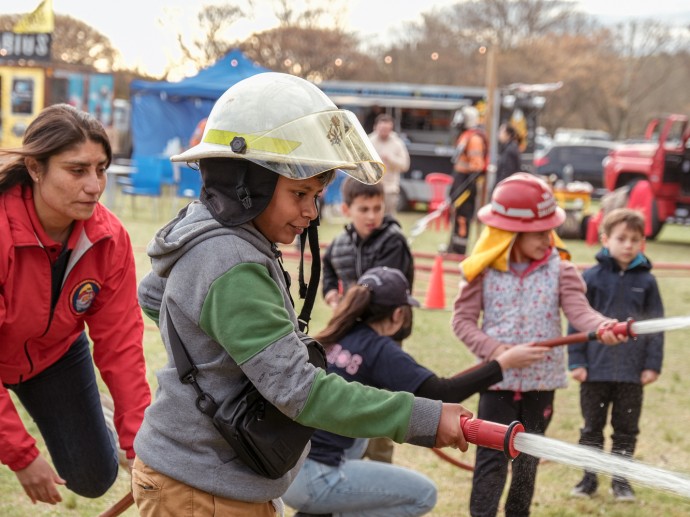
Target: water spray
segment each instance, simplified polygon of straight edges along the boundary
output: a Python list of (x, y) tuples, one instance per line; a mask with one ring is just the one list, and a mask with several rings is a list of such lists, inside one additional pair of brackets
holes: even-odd
[(514, 459), (521, 453), (514, 446), (515, 437), (519, 433), (525, 432), (524, 426), (520, 422), (515, 421), (508, 425), (501, 424), (485, 420), (460, 416), (460, 424), (465, 438), (468, 442), (479, 446), (502, 451), (508, 459)]
[(639, 462), (627, 457), (609, 453), (591, 447), (566, 443), (536, 434), (527, 433), (521, 423), (517, 421), (507, 425), (479, 419), (460, 416), (460, 423), (464, 436), (469, 443), (503, 452), (509, 460), (515, 459), (521, 452), (539, 458), (543, 458), (573, 467), (577, 467), (598, 473), (624, 477), (641, 484), (681, 495), (690, 498), (690, 478), (685, 474), (669, 471)]

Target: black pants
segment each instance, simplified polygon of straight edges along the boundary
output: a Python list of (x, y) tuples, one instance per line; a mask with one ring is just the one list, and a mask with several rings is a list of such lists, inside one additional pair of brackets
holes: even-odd
[(584, 423), (581, 433), (579, 444), (603, 450), (604, 442), (603, 431), (607, 421), (609, 409), (611, 407), (611, 424), (613, 429), (611, 453), (632, 456), (634, 452), (639, 431), (639, 422), (643, 399), (643, 390), (642, 385), (633, 383), (609, 382), (583, 382), (580, 388), (580, 402)]
[(35, 422), (43, 438), (57, 473), (67, 481), (67, 488), (84, 497), (95, 498), (102, 496), (115, 482), (118, 472), (118, 464), (116, 444), (106, 425), (100, 398), (93, 362), (87, 337), (83, 332), (61, 358), (36, 376), (18, 384), (5, 386), (15, 392), (24, 407)]
[[(474, 216), (477, 194), (477, 187), (476, 180), (469, 183), (457, 199), (458, 201), (467, 196), (462, 203), (458, 206), (454, 203), (451, 207), (452, 221), (453, 221), (448, 252), (465, 255), (468, 243), (470, 224)], [(470, 175), (456, 173), (451, 187), (450, 192), (455, 193), (467, 180)]]
[[(478, 418), (508, 425), (517, 419), (524, 425), (526, 432), (543, 435), (550, 422), (553, 411), (554, 391), (528, 392), (517, 393), (512, 391), (488, 391), (481, 394), (478, 409)], [(503, 452), (481, 447), (477, 447), (476, 458), (470, 502), (470, 514), (474, 517), (494, 517), (497, 513), (500, 500), (507, 477), (509, 463)], [(510, 517), (528, 517), (534, 491), (536, 475), (539, 459), (523, 453), (511, 462), (512, 475), (509, 491), (505, 506), (505, 516)]]

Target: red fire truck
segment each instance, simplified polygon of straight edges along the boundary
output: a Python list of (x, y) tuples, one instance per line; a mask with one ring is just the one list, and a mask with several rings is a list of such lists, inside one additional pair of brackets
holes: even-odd
[(648, 224), (647, 237), (654, 238), (666, 222), (690, 224), (690, 132), (687, 115), (672, 114), (652, 119), (649, 123), (642, 139), (630, 141), (619, 145), (604, 160), (604, 185), (610, 192), (622, 187), (630, 187), (630, 198), (636, 197), (638, 208), (648, 215)]

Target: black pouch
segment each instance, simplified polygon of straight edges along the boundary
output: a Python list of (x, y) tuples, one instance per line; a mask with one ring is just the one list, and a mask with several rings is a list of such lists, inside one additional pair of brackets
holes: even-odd
[[(250, 381), (237, 397), (225, 400), (220, 404), (200, 387), (196, 378), (198, 371), (193, 363), (168, 314), (168, 331), (175, 364), (182, 383), (192, 385), (197, 394), (196, 405), (197, 409), (211, 418), (215, 427), (244, 463), (259, 475), (272, 479), (277, 479), (281, 477), (295, 466), (310, 439), (314, 429), (297, 423), (285, 415), (263, 397)], [(310, 363), (317, 367), (326, 369), (326, 357), (325, 350), (319, 342), (305, 334), (299, 333), (299, 337), (307, 349)]]
[[(304, 426), (292, 420), (263, 398), (253, 384), (249, 383), (239, 396), (232, 400), (225, 400), (218, 408), (212, 419), (214, 425), (244, 463), (255, 472), (270, 479), (279, 479), (295, 466), (312, 435), (314, 428)], [(324, 350), (320, 343), (305, 334), (302, 339), (309, 352), (309, 361), (316, 366), (325, 368), (326, 358)]]

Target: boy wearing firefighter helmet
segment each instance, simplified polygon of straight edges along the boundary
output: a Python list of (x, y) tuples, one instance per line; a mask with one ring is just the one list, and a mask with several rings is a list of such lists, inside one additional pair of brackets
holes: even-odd
[[(585, 296), (585, 284), (566, 252), (557, 246), (561, 243), (554, 230), (565, 220), (565, 213), (557, 204), (552, 192), (545, 182), (528, 173), (516, 173), (498, 184), (492, 194), (491, 203), (479, 209), (478, 218), (485, 226), (472, 252), (461, 264), (462, 277), (452, 319), (453, 331), (481, 361), (489, 361), (510, 347), (521, 344), (532, 343), (560, 336), (562, 332), (561, 309), (575, 328), (582, 331), (599, 328), (603, 344), (614, 345), (626, 339), (604, 329), (613, 322), (591, 308)], [(519, 419), (529, 433), (544, 434), (552, 417), (555, 389), (566, 387), (565, 349), (555, 346), (538, 362), (524, 368), (508, 369), (502, 381), (480, 394), (477, 417), (505, 424)], [(496, 515), (508, 472), (508, 461), (502, 453), (478, 446), (469, 511), (473, 517)], [(512, 462), (512, 477), (505, 507), (506, 515), (528, 515), (534, 490), (538, 458), (523, 454)]]
[(310, 364), (289, 291), (289, 277), (281, 268), (279, 245), (292, 243), (317, 216), (316, 200), (337, 168), (364, 183), (379, 182), (384, 168), (354, 114), (339, 109), (313, 84), (288, 74), (264, 73), (242, 80), (224, 93), (211, 110), (201, 143), (171, 160), (198, 163), (204, 185), (200, 199), (187, 206), (155, 236), (148, 248), (153, 270), (141, 281), (139, 300), (146, 313), (159, 321), (168, 361), (157, 374), (159, 387), (155, 401), (148, 409), (134, 445), (137, 456), (133, 469), (133, 493), (141, 516), (176, 515), (187, 502), (194, 500), (193, 516), (230, 515), (269, 516), (282, 515), (281, 497), (299, 470), (310, 447), (306, 447), (295, 467), (277, 480), (261, 476), (244, 464), (215, 428), (211, 419), (196, 409), (194, 389), (180, 382), (170, 347), (168, 330), (173, 324), (198, 370), (199, 385), (219, 402), (235, 398), (251, 382), (261, 395), (286, 415), (301, 424), (355, 437), (388, 436), (397, 441), (427, 446), (457, 445), (462, 451), (468, 448), (459, 425), (459, 415), (472, 413), (459, 406), (353, 384)]

